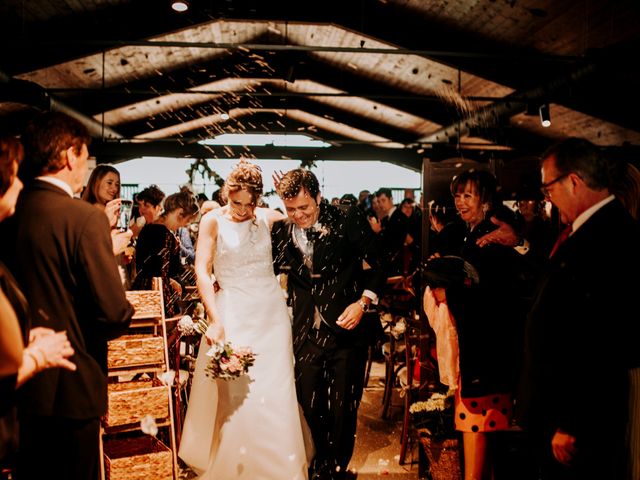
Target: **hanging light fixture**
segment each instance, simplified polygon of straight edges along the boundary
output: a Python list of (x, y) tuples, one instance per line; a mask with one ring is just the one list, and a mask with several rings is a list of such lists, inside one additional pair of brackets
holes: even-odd
[(189, 4), (187, 0), (174, 0), (171, 5), (172, 9), (177, 12), (184, 12), (188, 10), (189, 8)]
[(548, 103), (543, 103), (545, 104), (540, 105), (539, 110), (540, 120), (543, 127), (547, 128), (551, 126), (550, 112), (549, 105)]

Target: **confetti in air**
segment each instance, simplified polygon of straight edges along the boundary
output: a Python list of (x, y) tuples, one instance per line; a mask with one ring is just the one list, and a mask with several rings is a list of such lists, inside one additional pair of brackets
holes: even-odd
[(154, 418), (150, 415), (146, 415), (141, 419), (140, 426), (142, 432), (148, 435), (155, 436), (158, 434), (158, 427)]

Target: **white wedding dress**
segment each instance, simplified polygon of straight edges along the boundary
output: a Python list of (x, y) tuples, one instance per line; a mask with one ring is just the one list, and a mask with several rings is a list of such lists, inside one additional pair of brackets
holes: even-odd
[(256, 354), (256, 360), (247, 375), (231, 380), (213, 380), (205, 375), (207, 344), (203, 337), (199, 351), (178, 455), (199, 474), (201, 479), (222, 480), (240, 479), (261, 480), (306, 479), (309, 460), (312, 454), (307, 425), (303, 427), (295, 390), (291, 324), (283, 292), (273, 272), (270, 233), (263, 211), (256, 209), (256, 220), (237, 223), (218, 215), (217, 252), (214, 259), (215, 276), (221, 288), (216, 294), (216, 305), (225, 330), (226, 339), (234, 346), (249, 346)]

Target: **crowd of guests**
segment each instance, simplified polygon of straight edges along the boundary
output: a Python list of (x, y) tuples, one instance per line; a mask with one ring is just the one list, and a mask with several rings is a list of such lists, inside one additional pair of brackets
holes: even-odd
[[(201, 211), (220, 210), (220, 203), (205, 198), (198, 199), (186, 187), (168, 197), (154, 184), (138, 193), (134, 199), (136, 213), (128, 224), (122, 224), (121, 176), (115, 166), (97, 165), (85, 186), (91, 138), (82, 124), (64, 114), (49, 112), (34, 116), (18, 142), (16, 138), (2, 138), (2, 199), (0, 203), (3, 242), (2, 293), (0, 300), (2, 311), (2, 406), (2, 449), (0, 457), (3, 466), (12, 466), (20, 479), (43, 478), (53, 471), (65, 478), (98, 478), (100, 418), (106, 413), (106, 342), (126, 332), (134, 312), (124, 293), (126, 289), (150, 289), (154, 278), (162, 278), (165, 316), (180, 315), (183, 285), (194, 279), (184, 275), (195, 261), (195, 229)], [(373, 230), (367, 221), (367, 213), (383, 226), (398, 215), (403, 228), (415, 211), (395, 212), (388, 191), (377, 192), (373, 197), (388, 197), (377, 211), (343, 203), (330, 218), (337, 222), (347, 213), (359, 221), (359, 236), (375, 238), (376, 234), (389, 246), (389, 262), (400, 257), (402, 248), (420, 239), (414, 231), (391, 235), (391, 229)], [(305, 410), (314, 435), (316, 456), (311, 470), (330, 471), (329, 475), (343, 478), (351, 455), (349, 449), (338, 452), (333, 440), (323, 447), (323, 438), (326, 426)], [(353, 329), (376, 295), (365, 292), (360, 299), (342, 293), (348, 309), (341, 316), (334, 301), (327, 301), (326, 321), (336, 322), (329, 336)], [(328, 403), (332, 416), (342, 417), (340, 396), (351, 392), (348, 415), (341, 420), (350, 426), (330, 428), (330, 434), (353, 447), (356, 412), (363, 385), (355, 389), (345, 384)], [(355, 287), (364, 264), (351, 254), (356, 245), (354, 237), (347, 240), (340, 261), (336, 256), (335, 272)], [(321, 198), (314, 176), (297, 186), (301, 196), (317, 190), (311, 216), (290, 215), (294, 222), (318, 221), (319, 212), (333, 208)], [(373, 256), (368, 263), (368, 276), (376, 269), (379, 279), (391, 273), (379, 269)], [(245, 214), (252, 218), (260, 197), (256, 194), (256, 202), (245, 207)], [(397, 260), (398, 273), (407, 273), (410, 265)], [(330, 238), (342, 238), (338, 222)], [(361, 345), (356, 348), (364, 369), (364, 357)], [(300, 311), (300, 322), (306, 326), (305, 311)], [(288, 191), (281, 194), (286, 204), (290, 200)], [(327, 292), (336, 288), (331, 280)], [(282, 269), (291, 259), (281, 260)], [(335, 371), (349, 371), (341, 366)], [(282, 185), (289, 184), (285, 175)]]
[[(455, 389), (455, 427), (462, 433), (465, 479), (509, 478), (500, 469), (500, 432), (523, 430), (527, 457), (518, 470), (521, 478), (539, 479), (638, 478), (638, 432), (637, 351), (638, 326), (632, 298), (639, 285), (634, 273), (638, 267), (638, 178), (629, 173), (634, 167), (610, 158), (588, 141), (572, 138), (551, 147), (541, 156), (541, 197), (518, 200), (516, 213), (506, 210), (499, 199), (496, 179), (489, 171), (469, 170), (454, 177), (450, 186), (453, 204), (443, 199), (430, 205), (430, 222), (436, 234), (425, 269), (425, 309), (433, 317), (444, 307), (458, 337), (456, 375), (447, 377), (448, 387)], [(548, 219), (541, 198), (552, 205), (558, 222)], [(628, 316), (613, 313), (612, 306), (628, 311)]]
[[(396, 204), (389, 188), (324, 201), (313, 173), (298, 169), (278, 177), (277, 189), (287, 212), (260, 210), (261, 173), (249, 164), (237, 168), (217, 201), (197, 197), (186, 187), (168, 197), (154, 184), (135, 194), (135, 214), (127, 225), (120, 225), (120, 173), (111, 165), (97, 165), (84, 187), (91, 138), (83, 125), (61, 113), (36, 115), (19, 140), (12, 137), (0, 138), (0, 218), (3, 244), (0, 271), (0, 461), (15, 466), (20, 479), (45, 478), (52, 470), (67, 478), (98, 479), (100, 418), (106, 413), (106, 342), (126, 331), (134, 311), (125, 296), (125, 289), (151, 289), (155, 278), (162, 278), (165, 315), (171, 317), (181, 314), (184, 285), (195, 285), (194, 264), (215, 331), (207, 332), (208, 341), (224, 338), (216, 312), (216, 295), (210, 275), (216, 238), (199, 239), (194, 227), (203, 216), (207, 236), (218, 235), (218, 224), (226, 216), (233, 223), (252, 225), (265, 212), (275, 269), (289, 276), (289, 299), (294, 315), (290, 349), (296, 356), (296, 392), (316, 447), (309, 472), (314, 478), (347, 478), (362, 382), (366, 347), (356, 342), (364, 313), (380, 299), (385, 278), (400, 278), (415, 289), (423, 288), (427, 316), (444, 307), (456, 331), (458, 356), (446, 386), (455, 391), (455, 429), (462, 433), (465, 480), (500, 478), (496, 433), (521, 428), (528, 434), (532, 479), (627, 478), (635, 463), (627, 440), (640, 435), (629, 416), (630, 397), (638, 404), (638, 330), (632, 303), (638, 284), (638, 171), (631, 165), (616, 165), (589, 142), (572, 138), (542, 154), (542, 195), (522, 196), (512, 210), (504, 206), (496, 177), (486, 169), (470, 169), (451, 179), (450, 198), (436, 199), (423, 209), (411, 196)], [(317, 235), (341, 247), (313, 257)], [(335, 389), (342, 385), (319, 414), (316, 392)], [(423, 264), (423, 214), (429, 216), (428, 260)], [(331, 382), (314, 374), (324, 368), (332, 368)], [(211, 250), (198, 261), (195, 245)], [(324, 261), (333, 278), (319, 271)], [(340, 426), (326, 424), (325, 418), (333, 418)], [(547, 216), (550, 204), (556, 218)]]

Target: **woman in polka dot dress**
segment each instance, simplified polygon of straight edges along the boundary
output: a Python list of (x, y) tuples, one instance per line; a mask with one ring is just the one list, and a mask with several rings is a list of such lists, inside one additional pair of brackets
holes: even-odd
[(446, 302), (457, 328), (459, 347), (459, 379), (455, 405), (455, 428), (463, 433), (465, 480), (491, 479), (494, 442), (493, 432), (510, 429), (513, 412), (512, 395), (519, 370), (522, 332), (525, 315), (521, 277), (522, 258), (514, 249), (496, 244), (480, 246), (475, 243), (477, 239), (497, 227), (490, 219), (496, 212), (496, 179), (489, 171), (469, 170), (453, 178), (450, 188), (458, 213), (467, 226), (459, 260), (465, 261), (453, 264), (453, 270), (458, 269), (457, 280), (446, 289)]

